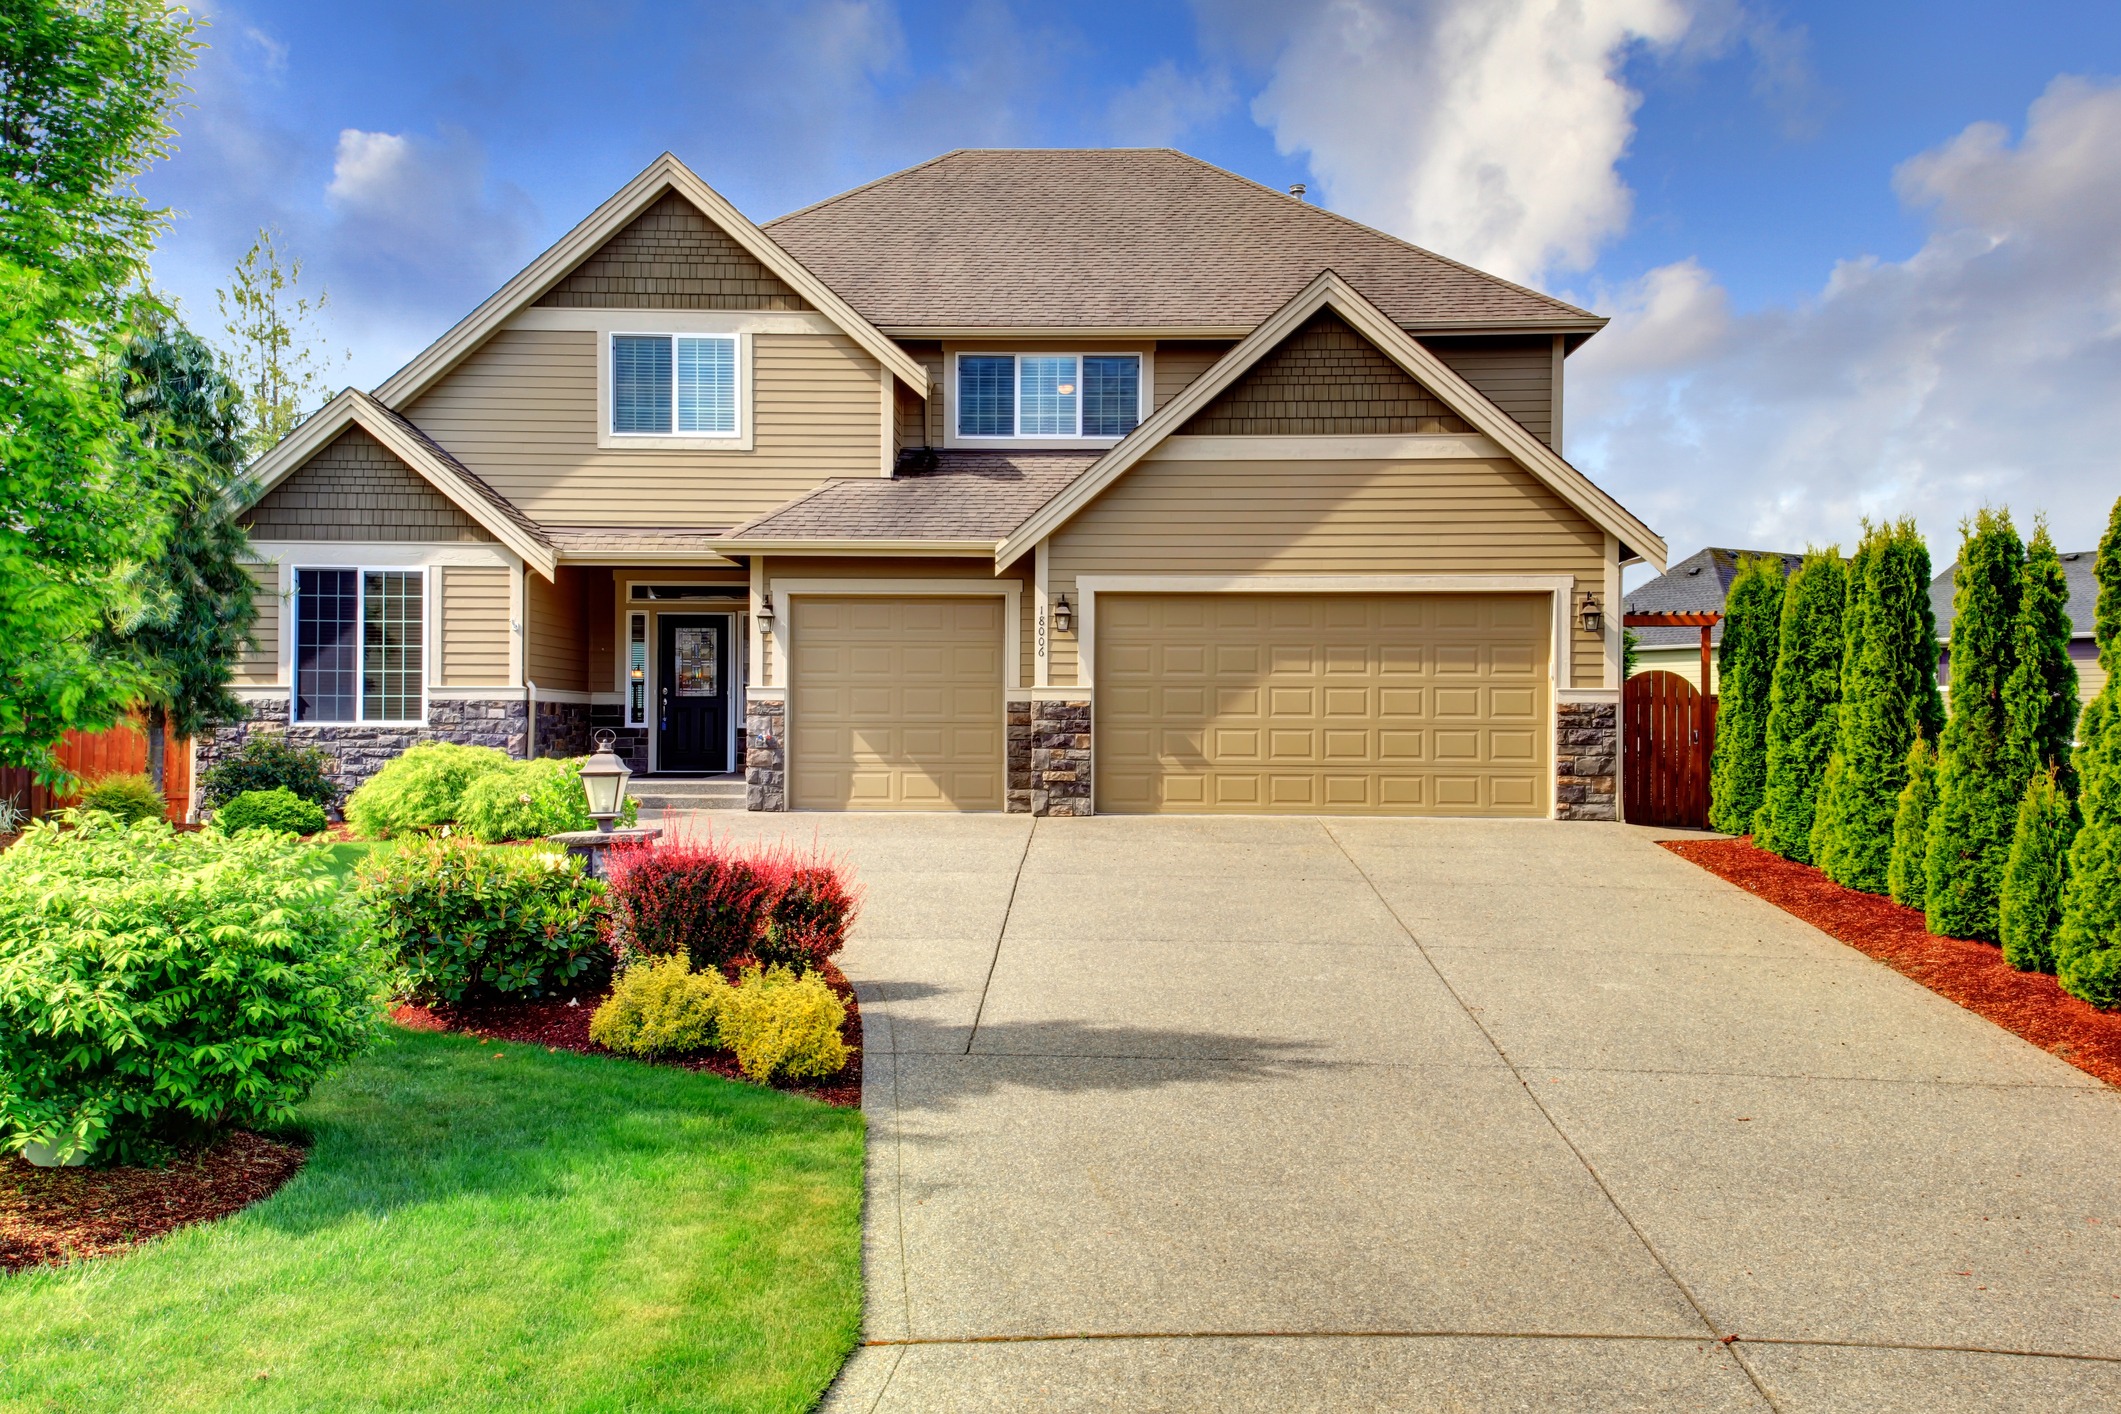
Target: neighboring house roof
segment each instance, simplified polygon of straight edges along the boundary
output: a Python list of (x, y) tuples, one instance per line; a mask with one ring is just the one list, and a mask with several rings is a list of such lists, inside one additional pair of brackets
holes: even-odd
[(997, 565), (1006, 566), (1060, 527), (1321, 309), (1330, 308), (1474, 428), (1594, 523), (1617, 538), (1631, 552), (1662, 566), (1666, 552), (1663, 541), (1640, 520), (1396, 325), (1379, 308), (1330, 269), (1319, 274), (1217, 362), (1068, 485), (1009, 535), (996, 551)]
[[(2062, 566), (2069, 590), (2067, 611), (2072, 625), (2072, 638), (2092, 638), (2099, 587), (2095, 574), (2097, 550), (2061, 553)], [(1931, 581), (1930, 593), (1940, 643), (1948, 642), (1953, 618), (1956, 562)]]
[(1606, 322), (1587, 311), (1459, 263), (1170, 149), (1063, 150), (957, 150), (767, 223), (764, 230), (878, 326), (899, 334), (1009, 328), (1251, 331), (1322, 270), (1335, 269), (1401, 326), (1426, 330), (1505, 326), (1588, 335)]
[(837, 478), (725, 534), (715, 548), (730, 551), (907, 543), (922, 547), (950, 545), (984, 553), (1097, 460), (1097, 453), (1040, 451), (948, 450), (935, 453), (935, 470), (883, 478)]
[(547, 578), (552, 579), (558, 562), (555, 548), (545, 530), (418, 427), (366, 393), (347, 388), (268, 451), (250, 469), (252, 506), (353, 424), (362, 427), (441, 494)]
[[(1646, 582), (1625, 597), (1625, 613), (1679, 613), (1722, 612), (1741, 557), (1780, 556), (1787, 577), (1803, 560), (1802, 553), (1708, 547), (1671, 566), (1665, 573)], [(1631, 630), (1640, 646), (1699, 646), (1699, 629), (1687, 627), (1645, 627)], [(1711, 629), (1711, 643), (1720, 643), (1723, 628), (1720, 622)]]
[(849, 306), (845, 300), (667, 151), (455, 326), (376, 389), (375, 398), (393, 407), (409, 404), (501, 326), (506, 319), (543, 296), (610, 239), (669, 192), (677, 193), (722, 229), (745, 250), (922, 397), (929, 393), (928, 375), (918, 362)]

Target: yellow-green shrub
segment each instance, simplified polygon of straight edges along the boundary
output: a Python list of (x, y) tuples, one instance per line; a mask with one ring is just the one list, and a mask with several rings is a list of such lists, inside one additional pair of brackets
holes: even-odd
[(733, 1051), (746, 1076), (756, 1081), (830, 1075), (844, 1068), (850, 1055), (840, 1035), (846, 1007), (815, 972), (799, 976), (783, 966), (764, 969), (746, 968), (737, 984), (720, 999), (718, 1026), (721, 1045)]
[(708, 1049), (717, 1044), (717, 1021), (731, 986), (715, 971), (693, 973), (683, 953), (664, 959), (645, 959), (628, 968), (591, 1019), (590, 1036), (597, 1043), (621, 1054), (652, 1058)]

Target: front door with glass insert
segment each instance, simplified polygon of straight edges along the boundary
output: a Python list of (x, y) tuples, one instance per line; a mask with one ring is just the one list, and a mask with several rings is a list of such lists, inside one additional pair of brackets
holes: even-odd
[(657, 616), (659, 644), (657, 695), (657, 769), (662, 771), (720, 773), (732, 769), (729, 757), (730, 719), (730, 617), (726, 615), (662, 615)]

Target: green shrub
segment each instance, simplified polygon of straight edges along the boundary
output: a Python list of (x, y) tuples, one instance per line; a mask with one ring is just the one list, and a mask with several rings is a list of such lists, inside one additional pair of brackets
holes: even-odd
[(2002, 692), (2014, 665), (2015, 624), (2022, 591), (2024, 548), (2007, 514), (1984, 509), (1968, 524), (1956, 571), (1950, 651), (1950, 714), (1940, 742), (1937, 799), (1930, 819), (1926, 890), (1927, 925), (1932, 934), (1997, 941), (2000, 890), (2018, 807), (2032, 773), (2030, 753), (2014, 750)]
[(479, 845), (463, 839), (424, 839), (371, 855), (356, 873), (358, 894), (371, 908), (380, 939), (406, 993), (421, 1000), (452, 1003), (510, 994), (536, 996), (571, 986), (598, 984), (611, 961), (604, 935), (604, 886), (584, 874), (581, 861), (556, 849)]
[(1766, 730), (1766, 763), (1762, 803), (1753, 825), (1757, 844), (1770, 851), (1799, 862), (1810, 862), (1810, 841), (1818, 793), (1835, 738), (1843, 648), (1842, 621), (1846, 596), (1846, 570), (1836, 548), (1809, 551), (1789, 581), (1783, 597), (1770, 709)]
[(322, 851), (266, 833), (177, 832), (160, 820), (125, 826), (108, 816), (84, 813), (70, 830), (35, 824), (0, 859), (0, 1149), (33, 1142), (129, 1161), (218, 1126), (283, 1124), (320, 1077), (370, 1044), (382, 1020), (383, 977), (356, 910), (328, 875)]
[(1924, 908), (1926, 900), (1926, 868), (1928, 823), (1935, 802), (1936, 756), (1927, 741), (1917, 737), (1908, 754), (1905, 771), (1906, 780), (1898, 796), (1894, 818), (1886, 889), (1893, 901), (1907, 907)]
[(335, 763), (323, 750), (313, 747), (297, 747), (281, 732), (257, 732), (248, 736), (237, 751), (200, 775), (199, 798), (202, 808), (213, 809), (246, 792), (284, 788), (303, 799), (328, 809), (340, 796), (340, 788), (331, 775)]
[(1752, 832), (1764, 788), (1766, 734), (1777, 651), (1784, 582), (1780, 557), (1770, 555), (1742, 558), (1727, 597), (1718, 654), (1718, 689), (1717, 731), (1711, 768), (1711, 824), (1715, 829), (1740, 836)]
[(2043, 522), (2027, 547), (2018, 611), (2013, 627), (2013, 665), (2001, 691), (2007, 723), (2007, 755), (2016, 770), (2053, 770), (2065, 796), (2074, 797), (2077, 787), (2071, 756), (2080, 710), (2077, 669), (2068, 652), (2074, 628), (2067, 612), (2069, 589), (2061, 561)]
[(745, 1075), (758, 1082), (835, 1074), (846, 1066), (850, 1054), (839, 1033), (846, 1017), (845, 1006), (817, 974), (799, 975), (781, 966), (764, 969), (746, 968), (736, 985), (719, 1002), (718, 1029), (721, 1045), (734, 1052)]
[(259, 828), (301, 836), (317, 833), (325, 828), (328, 820), (322, 807), (298, 796), (284, 786), (269, 790), (254, 790), (238, 795), (215, 811), (212, 823), (224, 833), (232, 834), (242, 830)]
[[(536, 839), (558, 833), (594, 828), (579, 775), (584, 758), (545, 758), (516, 762), (475, 779), (463, 792), (456, 821), (459, 828), (486, 842)], [(629, 825), (637, 821), (638, 801), (630, 797), (625, 801), (619, 823)]]
[(126, 823), (163, 818), (166, 811), (166, 801), (144, 774), (114, 774), (86, 784), (80, 793), (77, 808), (83, 811), (99, 811), (107, 813)]
[(2002, 886), (1999, 914), (2001, 940), (2005, 959), (2017, 970), (2051, 972), (2055, 969), (2054, 943), (2059, 927), (2069, 850), (2076, 828), (2074, 807), (2051, 768), (2033, 777), (2018, 813)]
[(693, 972), (683, 954), (661, 959), (645, 958), (628, 968), (591, 1019), (590, 1036), (594, 1042), (621, 1054), (655, 1058), (713, 1049), (718, 1040), (717, 1024), (722, 1002), (732, 988), (718, 971)]
[(498, 749), (441, 742), (418, 743), (388, 763), (350, 797), (345, 812), (348, 822), (363, 835), (386, 839), (405, 833), (437, 830), (458, 820), (463, 792), (479, 777), (509, 767), (513, 760)]
[(2075, 764), (2080, 783), (2081, 826), (2071, 847), (2061, 929), (2055, 942), (2056, 972), (2063, 989), (2097, 1007), (2121, 1007), (2121, 501), (2116, 502), (2094, 566), (2099, 589), (2093, 631), (2108, 682), (2083, 712)]

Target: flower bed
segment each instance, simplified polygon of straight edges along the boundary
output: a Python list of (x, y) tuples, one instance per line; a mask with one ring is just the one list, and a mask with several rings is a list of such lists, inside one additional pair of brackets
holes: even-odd
[(2063, 992), (2052, 975), (2016, 971), (2005, 962), (1999, 948), (1990, 944), (1936, 936), (1927, 931), (1923, 912), (1832, 883), (1819, 870), (1772, 855), (1745, 839), (1676, 839), (1660, 841), (1667, 849), (1789, 913), (2106, 1083), (2121, 1086), (2121, 1013), (2103, 1012)]

